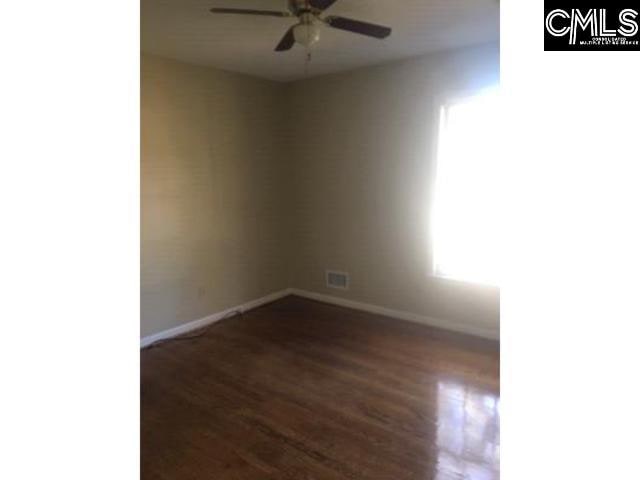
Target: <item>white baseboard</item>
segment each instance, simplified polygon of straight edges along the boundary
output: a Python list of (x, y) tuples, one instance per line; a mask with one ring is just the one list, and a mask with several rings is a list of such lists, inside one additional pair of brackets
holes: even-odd
[(156, 342), (185, 334), (191, 331), (199, 329), (221, 320), (227, 317), (234, 312), (239, 313), (245, 312), (287, 296), (291, 294), (291, 289), (285, 289), (260, 298), (249, 301), (241, 305), (235, 306), (200, 319), (183, 324), (176, 327), (141, 338), (141, 349)]
[(204, 327), (221, 320), (233, 313), (245, 312), (287, 296), (294, 295), (330, 304), (358, 310), (439, 328), (495, 340), (499, 340), (499, 330), (470, 325), (388, 308), (376, 305), (346, 299), (329, 295), (292, 288), (288, 288), (225, 310), (185, 324), (141, 338), (141, 349), (160, 340), (172, 338)]
[(391, 309), (384, 307), (313, 292), (297, 289), (289, 289), (290, 294), (326, 303), (390, 317), (439, 328), (495, 340), (499, 340), (499, 330), (440, 319), (408, 312)]

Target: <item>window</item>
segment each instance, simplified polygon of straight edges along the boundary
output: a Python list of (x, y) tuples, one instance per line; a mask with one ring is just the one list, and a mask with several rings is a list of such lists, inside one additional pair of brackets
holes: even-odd
[(499, 97), (497, 89), (492, 89), (447, 104), (441, 107), (438, 142), (437, 165), (433, 220), (433, 269), (436, 276), (497, 286), (500, 273), (498, 235), (499, 220), (498, 215), (500, 184), (499, 166), (500, 159), (498, 139)]

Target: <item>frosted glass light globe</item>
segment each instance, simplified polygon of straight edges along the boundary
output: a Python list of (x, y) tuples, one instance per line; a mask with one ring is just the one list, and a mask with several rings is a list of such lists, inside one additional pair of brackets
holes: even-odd
[(299, 24), (295, 26), (293, 31), (294, 37), (296, 42), (306, 47), (309, 47), (319, 41), (320, 37), (320, 28), (317, 24), (313, 23), (306, 23), (304, 24)]

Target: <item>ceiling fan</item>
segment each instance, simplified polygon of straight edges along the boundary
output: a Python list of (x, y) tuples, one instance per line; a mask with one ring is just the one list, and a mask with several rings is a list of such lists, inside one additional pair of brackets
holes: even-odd
[(338, 16), (330, 15), (322, 18), (323, 12), (334, 4), (338, 0), (288, 0), (288, 11), (261, 10), (227, 8), (212, 8), (210, 12), (220, 14), (240, 14), (270, 16), (283, 18), (298, 17), (298, 23), (290, 28), (276, 47), (275, 52), (290, 50), (296, 42), (308, 48), (320, 40), (320, 25), (326, 25), (330, 27), (381, 39), (388, 37), (391, 33), (391, 28)]

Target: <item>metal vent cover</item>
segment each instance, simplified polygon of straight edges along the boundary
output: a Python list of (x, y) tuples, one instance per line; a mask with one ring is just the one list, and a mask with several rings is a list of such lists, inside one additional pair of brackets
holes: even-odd
[(327, 270), (326, 273), (326, 286), (329, 288), (348, 290), (349, 286), (349, 277), (348, 273), (339, 271)]

